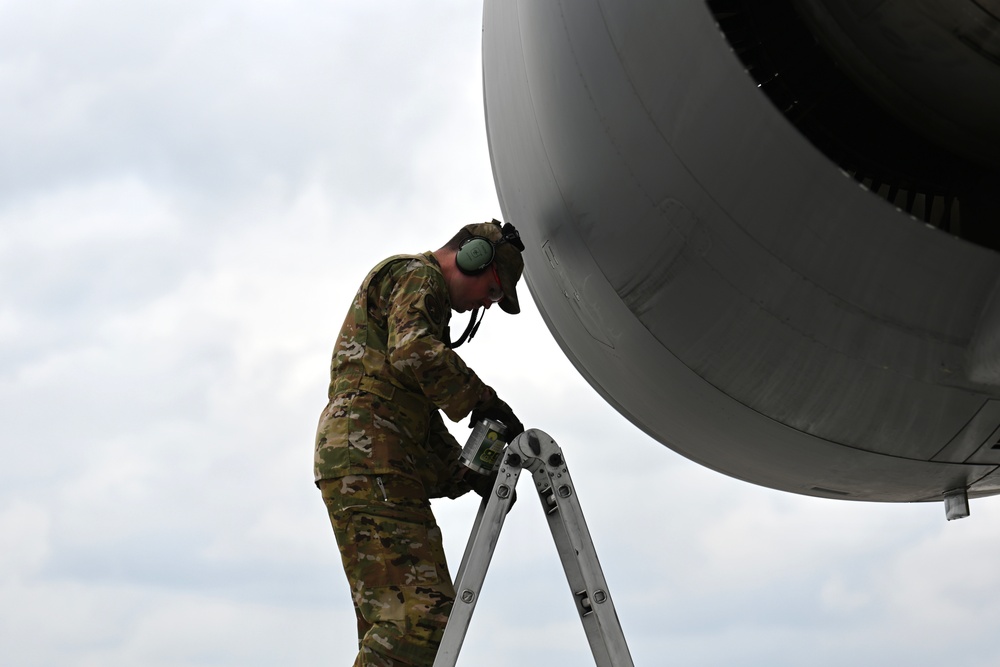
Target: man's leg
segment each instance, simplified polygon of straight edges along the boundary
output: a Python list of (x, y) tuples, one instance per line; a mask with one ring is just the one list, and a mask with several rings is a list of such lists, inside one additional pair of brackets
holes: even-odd
[(413, 480), (387, 475), (380, 478), (369, 476), (354, 476), (322, 481), (320, 486), (337, 539), (359, 622), (360, 648), (355, 667), (432, 666), (455, 596), (444, 554), (440, 533), (421, 484)]

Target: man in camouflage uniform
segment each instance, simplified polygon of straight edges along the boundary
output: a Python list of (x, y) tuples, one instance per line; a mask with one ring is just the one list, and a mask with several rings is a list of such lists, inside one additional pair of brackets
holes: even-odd
[[(460, 446), (446, 429), (439, 409), (455, 422), (472, 413), (473, 420), (486, 416), (505, 423), (510, 438), (524, 429), (511, 410), (462, 360), (452, 348), (447, 328), (452, 310), (463, 312), (497, 304), (509, 314), (519, 313), (516, 285), (523, 269), (522, 243), (513, 227), (495, 222), (465, 226), (446, 246), (434, 252), (391, 257), (376, 266), (363, 281), (344, 322), (333, 353), (328, 403), (319, 420), (313, 472), (328, 510), (352, 593), (358, 623), (359, 651), (354, 667), (432, 666), (455, 594), (443, 551), (441, 533), (431, 512), (430, 497), (458, 497), (471, 489), (486, 494), (493, 484), (459, 463)], [(458, 253), (476, 237), (490, 242), (492, 262), (470, 273)]]

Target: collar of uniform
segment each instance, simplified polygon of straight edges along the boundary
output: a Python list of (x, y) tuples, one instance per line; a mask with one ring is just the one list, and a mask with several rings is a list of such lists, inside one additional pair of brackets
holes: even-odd
[(444, 280), (444, 275), (441, 266), (432, 251), (428, 251), (421, 254), (421, 256), (427, 259), (429, 264), (439, 273), (443, 287), (441, 291), (443, 296), (445, 313), (446, 314), (450, 315), (451, 311), (450, 295), (447, 288), (447, 285)]

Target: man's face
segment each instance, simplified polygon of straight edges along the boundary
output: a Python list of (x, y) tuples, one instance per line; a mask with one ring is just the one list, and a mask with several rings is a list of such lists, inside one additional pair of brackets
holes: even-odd
[(458, 275), (452, 287), (451, 297), (453, 309), (459, 313), (470, 311), (477, 307), (482, 307), (487, 309), (502, 298), (503, 294), (495, 268), (492, 264), (487, 270), (477, 276)]

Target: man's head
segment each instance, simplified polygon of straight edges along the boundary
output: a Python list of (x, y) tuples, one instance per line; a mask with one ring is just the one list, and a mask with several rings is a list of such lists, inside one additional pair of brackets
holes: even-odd
[(520, 310), (516, 289), (516, 285), (523, 271), (523, 259), (520, 252), (525, 248), (514, 226), (509, 223), (502, 226), (497, 220), (492, 222), (467, 225), (460, 230), (445, 247), (454, 254), (454, 264), (459, 273), (458, 283), (453, 289), (453, 306), (461, 312), (478, 306), (489, 307), (491, 302), (497, 302), (506, 313), (517, 314)]

